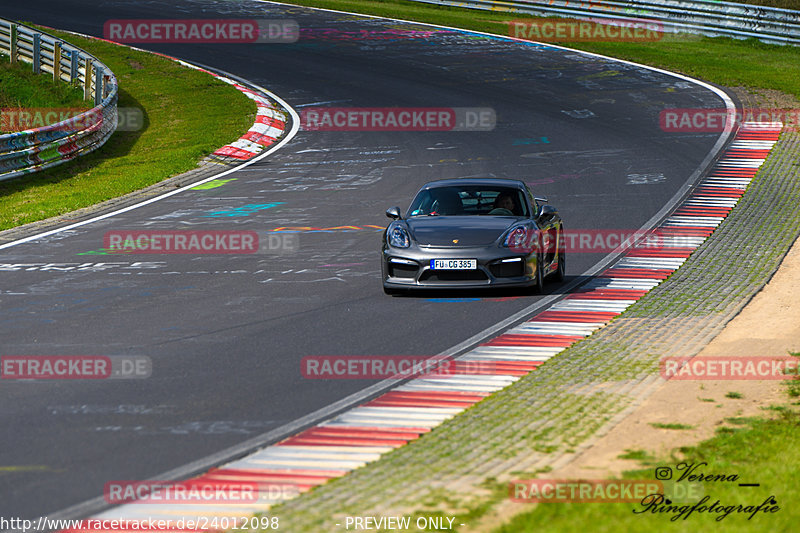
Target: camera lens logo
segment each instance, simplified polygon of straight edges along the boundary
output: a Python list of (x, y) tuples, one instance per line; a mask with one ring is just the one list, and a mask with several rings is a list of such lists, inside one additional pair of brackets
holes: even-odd
[(672, 469), (669, 467), (656, 467), (655, 470), (655, 480), (668, 480), (672, 479)]

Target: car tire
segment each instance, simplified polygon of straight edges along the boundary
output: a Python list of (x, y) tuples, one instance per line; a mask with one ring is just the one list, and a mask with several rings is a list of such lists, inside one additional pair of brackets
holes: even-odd
[(540, 254), (537, 258), (537, 263), (535, 277), (535, 283), (529, 286), (529, 294), (542, 294), (544, 291), (544, 280), (542, 270), (543, 257)]
[(565, 251), (562, 249), (560, 249), (558, 255), (558, 265), (553, 277), (554, 280), (560, 282), (564, 281), (566, 277), (565, 272)]

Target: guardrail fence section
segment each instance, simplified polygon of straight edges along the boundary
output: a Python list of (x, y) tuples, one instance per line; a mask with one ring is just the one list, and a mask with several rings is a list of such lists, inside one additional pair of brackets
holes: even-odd
[(118, 95), (117, 81), (112, 71), (97, 58), (79, 48), (45, 33), (5, 19), (0, 19), (0, 54), (7, 56), (3, 59), (14, 63), (21, 62), (31, 64), (33, 72), (51, 75), (54, 81), (74, 84), (83, 88), (84, 99), (93, 101), (94, 107), (86, 111), (35, 109), (2, 109), (2, 122), (6, 130), (9, 124), (32, 124), (36, 126), (0, 135), (0, 181), (32, 173), (51, 167), (92, 151), (102, 146), (115, 131), (118, 123), (117, 99)]
[(516, 1), (474, 0), (411, 0), (417, 2), (475, 9), (543, 16), (601, 19), (615, 19), (641, 23), (643, 19), (660, 22), (664, 32), (679, 33), (692, 33), (710, 36), (726, 36), (738, 38), (756, 38), (767, 43), (800, 45), (800, 11), (726, 2), (694, 0), (633, 0), (623, 1), (601, 0), (582, 1), (568, 0), (520, 0)]

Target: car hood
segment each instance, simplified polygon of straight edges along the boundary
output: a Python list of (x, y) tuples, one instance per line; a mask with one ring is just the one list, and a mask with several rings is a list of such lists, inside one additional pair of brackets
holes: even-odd
[(495, 242), (504, 232), (520, 220), (516, 217), (502, 216), (479, 216), (435, 216), (413, 217), (405, 220), (414, 239), (419, 244), (425, 246), (460, 247), (488, 246)]

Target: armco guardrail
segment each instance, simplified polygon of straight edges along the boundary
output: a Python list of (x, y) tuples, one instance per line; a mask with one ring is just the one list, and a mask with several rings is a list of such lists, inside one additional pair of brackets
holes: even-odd
[(561, 0), (500, 1), (488, 0), (411, 0), (418, 2), (476, 9), (544, 16), (602, 19), (614, 19), (640, 22), (645, 19), (661, 22), (664, 31), (702, 34), (709, 36), (727, 36), (739, 38), (754, 38), (771, 43), (800, 45), (800, 11), (725, 2), (709, 2), (698, 0), (634, 0), (622, 1), (600, 0), (583, 1)]
[[(31, 64), (34, 72), (51, 75), (55, 81), (80, 84), (83, 88), (85, 99), (93, 99), (94, 108), (52, 124), (0, 135), (0, 180), (9, 179), (45, 169), (75, 158), (102, 146), (116, 129), (118, 120), (117, 107), (118, 88), (116, 79), (109, 68), (92, 55), (68, 43), (42, 32), (5, 19), (0, 19), (0, 52), (8, 57), (12, 63), (20, 61)], [(24, 109), (10, 111), (21, 123), (32, 118)]]

